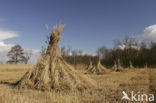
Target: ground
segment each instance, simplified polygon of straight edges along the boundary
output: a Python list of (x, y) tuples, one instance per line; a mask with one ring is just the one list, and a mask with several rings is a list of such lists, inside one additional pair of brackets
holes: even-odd
[[(121, 100), (122, 96), (123, 96), (122, 91), (126, 91), (129, 94), (133, 91), (137, 93), (138, 92), (149, 94), (156, 94), (156, 69), (138, 69), (128, 70), (121, 72), (112, 72), (107, 74), (101, 75), (87, 75), (89, 76), (97, 82), (97, 88), (93, 90), (87, 90), (83, 92), (65, 92), (67, 93), (61, 92), (53, 92), (55, 91), (49, 92), (45, 92), (34, 90), (18, 90), (14, 88), (11, 84), (16, 82), (18, 80), (23, 76), (25, 72), (33, 67), (32, 65), (0, 65), (0, 103), (129, 103)], [(81, 70), (77, 69), (77, 72), (83, 72), (82, 68)]]

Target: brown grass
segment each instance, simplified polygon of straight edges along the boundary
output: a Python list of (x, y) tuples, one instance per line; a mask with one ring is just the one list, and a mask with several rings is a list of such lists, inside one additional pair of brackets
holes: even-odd
[[(142, 69), (138, 69), (121, 72), (111, 72), (110, 74), (100, 75), (87, 75), (91, 78), (92, 78), (97, 81), (97, 83), (98, 87), (94, 90), (87, 90), (83, 92), (75, 92), (77, 91), (71, 92), (66, 92), (66, 93), (59, 91), (61, 92), (53, 92), (55, 91), (49, 92), (43, 92), (35, 90), (20, 90), (12, 88), (13, 87), (7, 84), (7, 82), (12, 83), (20, 79), (27, 70), (31, 68), (31, 66), (29, 65), (0, 65), (0, 82), (4, 82), (0, 84), (0, 103), (121, 103), (122, 91), (124, 90), (130, 92), (133, 90), (136, 91), (140, 91), (144, 93), (156, 93), (156, 87), (155, 83), (156, 77), (156, 70), (152, 69), (150, 73), (149, 70)], [(77, 70), (77, 72), (83, 72), (78, 70)]]

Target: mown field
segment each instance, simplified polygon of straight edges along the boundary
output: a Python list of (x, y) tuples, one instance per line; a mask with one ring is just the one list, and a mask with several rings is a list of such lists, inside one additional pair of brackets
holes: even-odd
[[(13, 85), (10, 84), (14, 83), (22, 77), (26, 71), (32, 68), (32, 65), (0, 65), (0, 103), (129, 103), (121, 100), (122, 96), (123, 96), (122, 91), (127, 91), (125, 92), (130, 93), (132, 91), (144, 93), (148, 94), (151, 93), (156, 94), (156, 69), (139, 69), (127, 70), (123, 72), (112, 72), (107, 74), (101, 75), (97, 75), (93, 74), (91, 75), (87, 74), (97, 82), (97, 88), (93, 90), (89, 90), (82, 92), (53, 92), (55, 91), (49, 92), (45, 92), (33, 90), (19, 90), (15, 89)], [(84, 72), (82, 69), (79, 71), (78, 67), (76, 71), (84, 73), (82, 72)]]

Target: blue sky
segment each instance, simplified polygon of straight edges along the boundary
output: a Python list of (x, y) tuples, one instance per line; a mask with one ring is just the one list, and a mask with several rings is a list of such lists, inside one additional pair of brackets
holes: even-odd
[(49, 32), (45, 28), (45, 24), (49, 24), (50, 31), (54, 25), (60, 22), (66, 25), (62, 33), (62, 38), (59, 45), (62, 46), (66, 46), (70, 45), (72, 48), (77, 50), (80, 49), (87, 53), (95, 53), (98, 47), (104, 45), (109, 48), (113, 48), (113, 40), (117, 39), (122, 40), (125, 36), (139, 35), (144, 33), (144, 29), (149, 26), (156, 24), (156, 0), (0, 0), (0, 30), (8, 30), (16, 32), (18, 35), (18, 37), (10, 39), (4, 40), (5, 44), (20, 44), (23, 48), (34, 49), (41, 49), (41, 46), (44, 45), (45, 35), (43, 35)]

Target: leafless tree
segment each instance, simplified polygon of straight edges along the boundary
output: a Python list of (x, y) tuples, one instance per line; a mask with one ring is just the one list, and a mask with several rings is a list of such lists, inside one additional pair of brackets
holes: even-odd
[(103, 47), (98, 48), (97, 53), (99, 53), (101, 55), (102, 59), (105, 58), (106, 54), (108, 51), (107, 47), (105, 46), (101, 46)]
[(9, 62), (11, 62), (16, 64), (24, 61), (21, 61), (24, 59), (22, 59), (24, 55), (24, 51), (20, 45), (16, 45), (12, 47), (10, 51), (9, 51), (7, 56), (11, 59), (7, 62), (11, 61)]
[(32, 55), (32, 50), (28, 50), (24, 52), (24, 56), (22, 56), (22, 60), (26, 65), (30, 59)]

